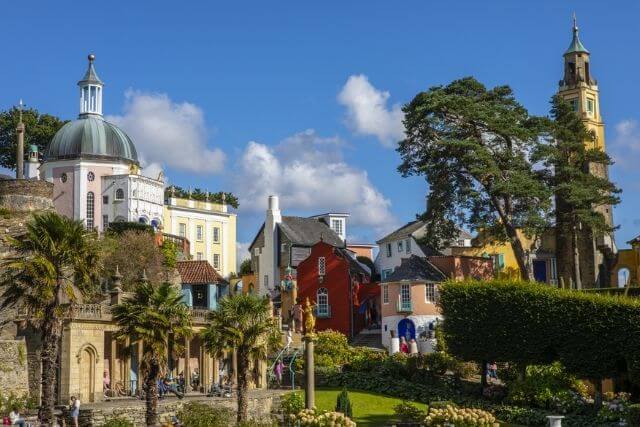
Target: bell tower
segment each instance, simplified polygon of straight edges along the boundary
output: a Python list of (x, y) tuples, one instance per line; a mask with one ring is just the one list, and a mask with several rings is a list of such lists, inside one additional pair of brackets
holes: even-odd
[(100, 79), (97, 74), (94, 67), (95, 55), (89, 53), (88, 58), (89, 64), (86, 72), (83, 78), (78, 83), (80, 90), (80, 118), (89, 115), (102, 117), (102, 92), (104, 84)]
[[(605, 145), (604, 124), (602, 120), (598, 84), (592, 73), (590, 62), (590, 53), (581, 42), (575, 13), (573, 17), (572, 39), (568, 48), (564, 53), (564, 70), (563, 77), (559, 82), (559, 95), (571, 104), (574, 110), (582, 119), (585, 125), (595, 136), (594, 140), (585, 141), (586, 147), (606, 151)], [(615, 254), (616, 250), (613, 234), (597, 235), (585, 228), (579, 240), (580, 266), (583, 287), (602, 286), (608, 286), (610, 279), (609, 269)], [(587, 166), (590, 173), (596, 176), (608, 178), (608, 166), (598, 163), (589, 163)], [(564, 248), (557, 245), (558, 266), (563, 265), (569, 268), (572, 262), (569, 254), (563, 254), (569, 247)], [(607, 205), (593, 208), (603, 215), (608, 225), (613, 226), (612, 207)], [(568, 279), (572, 276), (568, 270), (565, 274), (559, 272), (565, 281), (565, 286), (569, 286)]]

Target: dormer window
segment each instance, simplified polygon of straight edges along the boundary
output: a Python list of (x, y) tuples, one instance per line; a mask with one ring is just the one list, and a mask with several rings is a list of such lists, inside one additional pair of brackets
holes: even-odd
[(343, 227), (343, 221), (340, 219), (332, 219), (331, 222), (331, 227), (334, 232), (339, 236), (342, 236), (344, 228)]

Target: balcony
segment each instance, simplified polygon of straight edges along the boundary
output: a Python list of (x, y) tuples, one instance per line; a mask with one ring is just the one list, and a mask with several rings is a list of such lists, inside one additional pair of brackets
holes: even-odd
[(398, 300), (396, 305), (396, 309), (398, 313), (411, 313), (413, 312), (412, 301), (406, 301)]
[(202, 323), (208, 323), (208, 316), (210, 312), (210, 310), (203, 308), (191, 308), (190, 311), (191, 311), (192, 319), (193, 323), (201, 324)]
[(314, 316), (317, 318), (330, 318), (331, 316), (331, 306), (329, 305), (317, 306), (317, 304), (314, 308)]

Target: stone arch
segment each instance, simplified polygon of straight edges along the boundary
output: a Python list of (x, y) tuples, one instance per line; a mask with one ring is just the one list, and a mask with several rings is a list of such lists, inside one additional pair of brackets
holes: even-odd
[(624, 265), (620, 265), (616, 270), (617, 285), (620, 289), (628, 285), (630, 281), (631, 277), (631, 269)]
[(96, 399), (96, 391), (97, 374), (96, 369), (99, 359), (99, 354), (95, 346), (90, 343), (84, 343), (79, 349), (76, 355), (78, 366), (78, 397), (81, 402), (94, 402)]

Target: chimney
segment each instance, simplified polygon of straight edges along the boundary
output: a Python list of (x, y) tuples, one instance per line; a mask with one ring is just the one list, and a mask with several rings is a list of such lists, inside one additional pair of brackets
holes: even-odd
[(266, 212), (264, 231), (264, 247), (259, 262), (259, 273), (261, 277), (257, 278), (260, 284), (260, 294), (263, 295), (269, 294), (271, 290), (275, 288), (280, 281), (280, 277), (278, 265), (279, 257), (279, 242), (276, 233), (277, 226), (282, 220), (281, 213), (279, 207), (279, 198), (275, 195), (268, 196), (268, 208)]

